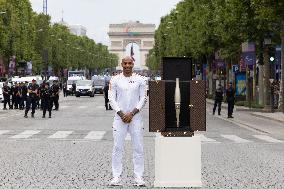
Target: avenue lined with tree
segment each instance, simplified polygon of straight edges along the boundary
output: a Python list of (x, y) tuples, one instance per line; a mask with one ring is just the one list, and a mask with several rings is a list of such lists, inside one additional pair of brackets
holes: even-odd
[(4, 61), (5, 68), (7, 75), (9, 62), (11, 57), (15, 56), (17, 61), (32, 61), (33, 69), (33, 74), (44, 74), (48, 66), (51, 66), (55, 75), (61, 76), (63, 69), (84, 69), (90, 72), (97, 70), (116, 66), (118, 59), (114, 54), (110, 54), (106, 46), (96, 42), (90, 38), (72, 35), (67, 27), (59, 23), (51, 24), (51, 17), (48, 15), (35, 13), (32, 9), (31, 4), (29, 0), (0, 0), (0, 56)]
[[(206, 65), (206, 78), (208, 82), (209, 90), (209, 96), (215, 93), (216, 80), (224, 79), (226, 84), (235, 79), (231, 69), (233, 65), (239, 65), (242, 53), (242, 44), (246, 42), (255, 44), (255, 52), (256, 60), (252, 69), (246, 68), (246, 89), (250, 88), (248, 78), (252, 79), (252, 100), (260, 105), (265, 106), (270, 104), (270, 84), (269, 79), (275, 78), (273, 69), (275, 62), (270, 60), (271, 56), (275, 55), (275, 46), (284, 44), (284, 4), (282, 1), (262, 0), (230, 0), (200, 1), (184, 0), (177, 4), (176, 8), (172, 10), (169, 14), (161, 18), (161, 23), (155, 33), (155, 46), (149, 53), (147, 60), (147, 65), (150, 69), (159, 70), (160, 66), (161, 58), (165, 56), (181, 56), (192, 57), (193, 61), (196, 65), (196, 70), (202, 70), (204, 65)], [(215, 56), (216, 52), (224, 62), (224, 66), (218, 67), (215, 62)], [(256, 85), (258, 85), (259, 89), (258, 96)], [(284, 66), (284, 58), (280, 64)], [(246, 100), (250, 99), (247, 92)], [(266, 44), (267, 38), (270, 42)], [(284, 54), (282, 47), (282, 55)]]

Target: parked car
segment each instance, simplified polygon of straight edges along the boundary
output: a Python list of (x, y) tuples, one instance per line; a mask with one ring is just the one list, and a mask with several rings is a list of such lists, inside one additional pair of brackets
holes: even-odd
[(94, 97), (95, 93), (95, 89), (93, 84), (91, 80), (78, 80), (76, 84), (76, 97), (85, 96), (87, 96)]
[(103, 92), (105, 85), (105, 77), (103, 76), (93, 76), (92, 79), (95, 89), (95, 95), (96, 93), (103, 94)]

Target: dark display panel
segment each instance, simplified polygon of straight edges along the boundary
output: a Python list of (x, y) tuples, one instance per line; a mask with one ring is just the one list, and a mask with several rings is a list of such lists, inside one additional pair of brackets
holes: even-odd
[[(189, 58), (165, 57), (164, 56), (162, 64), (163, 66), (162, 80), (166, 80), (166, 88), (165, 92), (166, 98), (165, 97), (166, 102), (165, 107), (166, 111), (165, 115), (166, 125), (166, 131), (177, 130), (191, 130), (189, 121), (190, 113), (188, 106), (190, 102), (190, 86), (189, 82), (192, 78), (192, 72), (191, 59)], [(176, 119), (176, 115), (174, 99), (175, 94), (176, 78), (179, 78), (180, 82), (181, 101), (180, 118), (180, 126), (181, 127), (177, 128)]]
[(169, 57), (165, 57), (163, 58), (162, 67), (162, 80), (174, 80), (174, 82), (176, 78), (180, 78), (180, 81), (188, 81), (192, 80), (192, 62), (190, 58), (185, 58)]

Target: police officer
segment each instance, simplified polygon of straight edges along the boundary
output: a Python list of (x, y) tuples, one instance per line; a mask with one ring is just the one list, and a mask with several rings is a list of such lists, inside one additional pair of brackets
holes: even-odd
[[(42, 81), (44, 82), (39, 86), (38, 94), (39, 92), (39, 98), (38, 98), (40, 102), (40, 109), (43, 110), (42, 96), (41, 93), (43, 88), (44, 90), (46, 81)], [(38, 103), (39, 105), (39, 102)]]
[(56, 79), (55, 81), (54, 79), (53, 84), (51, 88), (52, 94), (52, 100), (55, 106), (55, 109), (54, 110), (58, 111), (59, 107), (59, 94), (60, 90), (59, 85), (58, 86)]
[(15, 108), (14, 107), (15, 101), (14, 89), (15, 91), (15, 83), (14, 85), (11, 81), (10, 95), (11, 94), (12, 101), (11, 105), (11, 109)]
[(218, 104), (218, 115), (221, 115), (221, 106), (223, 99), (223, 88), (221, 84), (219, 84), (218, 87), (215, 92), (215, 100), (213, 110), (213, 115), (215, 115), (215, 112)]
[(43, 110), (43, 114), (42, 118), (45, 118), (46, 112), (47, 110), (49, 113), (49, 118), (51, 118), (52, 104), (52, 100), (51, 98), (52, 92), (49, 86), (49, 83), (45, 82), (47, 83), (44, 83), (44, 88), (41, 88), (41, 93), (40, 91), (41, 99), (41, 103)]
[(64, 97), (67, 97), (67, 84), (68, 83), (64, 82), (63, 87), (63, 91)]
[(7, 110), (6, 106), (8, 103), (9, 107), (10, 108), (11, 108), (10, 101), (10, 91), (11, 93), (10, 88), (7, 84), (7, 82), (5, 82), (3, 88), (2, 88), (4, 100), (4, 105), (3, 110)]
[(21, 92), (21, 97), (20, 108), (22, 111), (25, 107), (25, 103), (27, 100), (27, 94), (28, 90), (27, 86), (27, 82), (23, 83), (21, 83), (21, 89), (19, 90), (21, 90), (20, 94)]
[(117, 75), (113, 77), (110, 82), (109, 89), (109, 99), (111, 103), (112, 107), (115, 111), (115, 115), (113, 125), (113, 133), (114, 143), (112, 157), (112, 168), (113, 178), (110, 183), (110, 185), (120, 185), (120, 178), (122, 171), (122, 158), (125, 138), (128, 131), (131, 136), (131, 138), (133, 145), (133, 156), (135, 183), (136, 186), (145, 186), (145, 183), (143, 179), (144, 165), (143, 138), (143, 128), (142, 117), (140, 112), (146, 101), (146, 83), (144, 79), (140, 76), (132, 72), (134, 65), (133, 59), (128, 56), (123, 59), (121, 64), (123, 68), (123, 73)]
[(27, 118), (28, 118), (27, 113), (28, 115), (28, 110), (29, 112), (31, 105), (32, 107), (31, 117), (34, 118), (34, 115), (36, 107), (38, 91), (39, 86), (36, 84), (36, 80), (33, 79), (32, 82), (33, 83), (28, 86), (28, 94), (27, 98), (25, 114), (24, 117)]
[(112, 110), (112, 108), (110, 104), (109, 103), (108, 93), (109, 87), (109, 82), (106, 82), (106, 84), (104, 88), (104, 94), (105, 102), (105, 106), (106, 110)]
[(76, 93), (76, 85), (75, 81), (73, 81), (72, 86), (72, 95), (75, 95)]
[(15, 109), (18, 109), (20, 96), (19, 89), (19, 83), (18, 85), (17, 81), (13, 87), (12, 92), (12, 107), (14, 106)]
[(231, 83), (230, 81), (228, 89), (226, 91), (226, 96), (228, 104), (228, 118), (233, 118), (232, 114), (233, 114), (234, 105), (235, 101), (235, 90), (232, 85), (232, 81)]

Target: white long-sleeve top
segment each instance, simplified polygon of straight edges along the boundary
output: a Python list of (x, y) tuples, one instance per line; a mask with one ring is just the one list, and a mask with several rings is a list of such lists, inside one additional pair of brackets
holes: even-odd
[(133, 73), (130, 77), (125, 77), (122, 72), (121, 74), (112, 77), (110, 81), (109, 89), (108, 93), (108, 97), (111, 104), (112, 108), (116, 111), (115, 118), (120, 118), (117, 113), (118, 111), (122, 111), (124, 113), (130, 112), (135, 108), (136, 108), (140, 111), (132, 118), (135, 119), (141, 119), (141, 115), (140, 112), (146, 103), (147, 100), (146, 81), (143, 77), (137, 74)]

